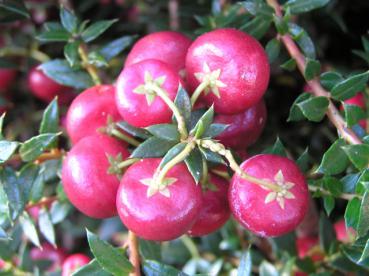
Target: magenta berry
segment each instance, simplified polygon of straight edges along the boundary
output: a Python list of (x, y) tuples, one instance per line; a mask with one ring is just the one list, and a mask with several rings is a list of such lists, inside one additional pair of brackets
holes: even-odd
[(296, 243), (296, 247), (299, 258), (304, 258), (308, 256), (314, 261), (320, 261), (324, 259), (324, 255), (322, 251), (319, 246), (319, 238), (316, 236), (311, 236), (306, 237), (301, 237), (297, 238)]
[(33, 247), (30, 251), (30, 258), (34, 261), (40, 261), (44, 260), (49, 261), (51, 262), (50, 266), (46, 269), (48, 270), (46, 271), (53, 272), (57, 270), (61, 267), (64, 260), (66, 259), (67, 255), (64, 249), (60, 248), (55, 248), (51, 245), (48, 243), (44, 243), (41, 245), (42, 249), (37, 247)]
[(201, 236), (209, 234), (217, 230), (225, 224), (229, 217), (230, 213), (227, 196), (229, 183), (224, 179), (210, 173), (209, 178), (209, 183), (205, 191), (203, 191), (203, 197), (202, 206), (199, 215), (196, 220), (195, 224), (192, 227), (188, 232), (191, 236)]
[(83, 213), (94, 218), (106, 218), (116, 215), (115, 197), (119, 184), (119, 180), (117, 176), (113, 174), (108, 174), (108, 170), (111, 165), (107, 157), (118, 158), (119, 154), (123, 159), (129, 156), (127, 149), (118, 141), (110, 137), (103, 135), (96, 135), (92, 136), (88, 136), (82, 139), (71, 149), (63, 163), (62, 174), (62, 180), (65, 192), (72, 204)]
[(142, 38), (135, 43), (132, 49), (128, 55), (125, 62), (125, 66), (129, 66), (136, 63), (149, 59), (154, 59), (159, 60), (168, 64), (175, 70), (179, 72), (183, 71), (185, 67), (185, 60), (187, 51), (192, 42), (188, 37), (178, 32), (170, 31), (163, 31), (150, 34)]
[(345, 219), (341, 219), (334, 224), (334, 229), (336, 234), (337, 240), (341, 241), (343, 243), (349, 243), (354, 241), (356, 236), (356, 231), (352, 228), (351, 227), (347, 228), (344, 220)]
[(109, 116), (114, 122), (121, 120), (122, 119), (115, 105), (115, 87), (111, 85), (99, 85), (90, 88), (84, 91), (75, 98), (69, 108), (66, 119), (66, 124), (67, 132), (73, 144), (76, 143), (82, 138), (91, 135), (96, 134), (100, 128), (107, 126)]
[(235, 149), (244, 149), (257, 141), (263, 130), (265, 125), (266, 121), (267, 114), (265, 104), (262, 99), (260, 102), (241, 113), (232, 115), (227, 115), (219, 114), (214, 117), (214, 122), (229, 125), (226, 130), (216, 137), (221, 143), (228, 147)]
[(62, 265), (62, 275), (60, 276), (70, 276), (77, 270), (81, 267), (89, 263), (90, 262), (90, 258), (87, 256), (83, 254), (72, 254), (74, 255), (70, 255), (67, 259), (66, 258)]
[(117, 89), (116, 94), (116, 104), (119, 112), (126, 122), (134, 126), (139, 127), (146, 127), (154, 124), (167, 123), (171, 121), (172, 112), (165, 102), (150, 88), (151, 84), (159, 87), (165, 91), (167, 96), (173, 101), (176, 96), (180, 82), (178, 75), (170, 66), (163, 62), (156, 60), (146, 60), (127, 67), (123, 70), (119, 77), (116, 85)]
[(203, 92), (203, 98), (209, 106), (214, 103), (215, 110), (219, 113), (226, 114), (234, 114), (239, 113), (259, 102), (266, 90), (269, 80), (270, 69), (267, 56), (264, 50), (257, 40), (245, 33), (234, 29), (218, 29), (202, 35), (197, 38), (189, 48), (186, 58), (186, 68), (188, 84), (192, 92), (202, 81), (209, 80), (210, 82), (208, 89)]
[(149, 158), (140, 161), (128, 168), (123, 177), (120, 184), (116, 199), (118, 213), (124, 225), (130, 230), (135, 233), (140, 237), (148, 240), (163, 241), (175, 239), (187, 232), (194, 223), (200, 211), (202, 198), (200, 185), (196, 185), (192, 177), (187, 168), (183, 163), (175, 165), (165, 176), (164, 181), (167, 185), (159, 187), (154, 185), (153, 177), (161, 161), (161, 158)]
[(8, 69), (0, 68), (0, 92), (5, 92), (9, 87), (15, 78), (16, 76), (16, 71), (12, 69)]
[(233, 176), (229, 190), (229, 199), (231, 211), (238, 222), (251, 231), (261, 236), (277, 236), (285, 234), (295, 229), (302, 220), (307, 211), (308, 205), (308, 190), (305, 178), (303, 174), (295, 163), (287, 158), (275, 155), (267, 154), (259, 154), (245, 161), (241, 164), (241, 169), (248, 174), (255, 177), (275, 183), (281, 190), (277, 192), (250, 182), (242, 178), (237, 173)]
[(47, 103), (51, 101), (58, 95), (58, 102), (62, 104), (66, 104), (70, 102), (75, 96), (70, 87), (63, 86), (48, 77), (39, 69), (35, 67), (29, 72), (28, 77), (28, 86), (31, 92), (38, 98), (43, 101)]

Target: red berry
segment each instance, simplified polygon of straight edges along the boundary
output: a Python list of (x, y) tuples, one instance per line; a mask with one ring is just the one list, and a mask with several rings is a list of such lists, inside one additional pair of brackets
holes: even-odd
[(137, 127), (146, 127), (154, 124), (167, 123), (171, 121), (172, 112), (164, 101), (158, 96), (150, 90), (145, 88), (145, 84), (154, 83), (158, 85), (164, 89), (171, 100), (175, 99), (178, 89), (180, 83), (178, 74), (165, 63), (157, 60), (146, 60), (127, 67), (122, 71), (117, 81), (116, 102), (118, 110), (124, 119), (130, 124)]
[(353, 228), (346, 228), (346, 225), (344, 219), (341, 219), (334, 224), (334, 227), (337, 239), (343, 243), (349, 243), (354, 241), (355, 240), (356, 232)]
[(5, 92), (9, 87), (13, 81), (16, 75), (16, 71), (12, 69), (8, 69), (0, 68), (0, 92)]
[(265, 104), (263, 100), (262, 100), (257, 104), (241, 113), (232, 115), (225, 115), (219, 114), (214, 117), (214, 122), (229, 125), (226, 130), (216, 137), (221, 143), (228, 147), (235, 149), (244, 149), (250, 145), (256, 142), (263, 130), (265, 125), (267, 116)]
[[(366, 100), (364, 94), (361, 92), (359, 92), (353, 97), (344, 101), (345, 104), (354, 105), (366, 110)], [(360, 126), (364, 129), (366, 129), (367, 125), (366, 119), (363, 119), (358, 122)], [(343, 104), (340, 109), (343, 110)]]
[(241, 178), (237, 173), (232, 177), (229, 193), (229, 203), (233, 214), (237, 221), (254, 233), (263, 236), (277, 236), (285, 234), (293, 230), (302, 220), (307, 211), (308, 205), (308, 191), (306, 182), (304, 176), (295, 163), (287, 158), (275, 155), (267, 154), (259, 154), (247, 160), (241, 164), (241, 169), (249, 175), (265, 180), (273, 181), (277, 185), (284, 188), (282, 191), (277, 193)]
[(51, 261), (51, 265), (47, 268), (47, 271), (52, 272), (56, 271), (57, 269), (61, 267), (63, 262), (67, 256), (65, 251), (61, 248), (55, 248), (49, 244), (47, 243), (43, 243), (42, 245), (42, 249), (37, 247), (33, 247), (30, 251), (30, 256), (31, 260), (36, 261), (46, 260)]
[(70, 255), (63, 263), (62, 268), (62, 276), (71, 276), (76, 270), (90, 262), (90, 258), (87, 256), (83, 254), (72, 254), (74, 255)]
[(186, 63), (187, 79), (189, 86), (192, 91), (198, 86), (203, 79), (209, 77), (213, 83), (211, 91), (206, 91), (202, 94), (204, 99), (208, 105), (214, 104), (215, 109), (218, 113), (227, 114), (234, 114), (239, 113), (259, 102), (266, 90), (269, 80), (270, 69), (267, 56), (264, 50), (257, 40), (245, 33), (234, 29), (218, 29), (202, 35), (197, 38), (189, 48), (186, 58)]
[(113, 138), (103, 135), (96, 135), (83, 138), (71, 149), (63, 163), (62, 174), (62, 180), (65, 192), (73, 205), (83, 213), (90, 217), (99, 218), (106, 218), (116, 215), (115, 197), (119, 184), (119, 180), (117, 176), (113, 174), (108, 174), (108, 170), (111, 165), (108, 159), (109, 156), (116, 158), (120, 153), (123, 158), (128, 158), (129, 153), (123, 145)]
[(98, 129), (107, 125), (109, 115), (113, 121), (118, 121), (122, 119), (115, 105), (115, 87), (110, 85), (99, 85), (90, 88), (84, 91), (75, 98), (68, 110), (66, 121), (67, 132), (73, 144), (77, 142), (82, 138), (91, 135), (96, 134)]
[(170, 31), (163, 31), (150, 34), (145, 36), (136, 42), (127, 57), (125, 62), (125, 66), (129, 66), (136, 63), (149, 59), (154, 59), (159, 60), (168, 64), (175, 70), (179, 72), (185, 68), (186, 53), (192, 42), (188, 37), (178, 32)]
[(123, 177), (117, 195), (117, 207), (118, 213), (123, 223), (127, 228), (135, 233), (142, 238), (149, 240), (162, 241), (171, 240), (177, 238), (188, 231), (194, 223), (200, 211), (202, 198), (200, 185), (196, 185), (191, 175), (183, 163), (176, 165), (170, 169), (165, 178), (165, 182), (172, 183), (164, 188), (156, 190), (152, 196), (149, 189), (154, 174), (162, 160), (159, 158), (150, 158), (139, 161), (127, 169)]
[(4, 268), (5, 268), (6, 264), (4, 260), (0, 259), (0, 270)]
[(195, 223), (192, 227), (188, 232), (191, 236), (201, 236), (209, 234), (217, 230), (224, 225), (229, 218), (230, 214), (227, 195), (229, 183), (224, 179), (212, 174), (210, 174), (209, 182), (210, 186), (203, 193), (203, 197), (201, 209)]
[(296, 240), (296, 247), (299, 258), (312, 257), (310, 258), (314, 261), (320, 261), (324, 259), (324, 255), (322, 251), (319, 246), (319, 238), (314, 236), (315, 237), (301, 237)]
[(62, 104), (66, 104), (70, 102), (74, 98), (74, 94), (70, 87), (63, 86), (48, 77), (40, 70), (35, 67), (29, 72), (28, 77), (28, 84), (29, 88), (34, 95), (41, 100), (47, 103), (51, 101), (58, 95), (58, 102)]

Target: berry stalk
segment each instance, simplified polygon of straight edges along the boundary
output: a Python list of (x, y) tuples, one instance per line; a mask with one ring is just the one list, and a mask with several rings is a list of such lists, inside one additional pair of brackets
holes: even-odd
[(133, 138), (128, 136), (116, 129), (112, 129), (110, 134), (113, 136), (118, 138), (136, 147), (140, 145), (140, 142)]
[(191, 97), (191, 103), (192, 107), (193, 107), (201, 94), (209, 85), (209, 81), (202, 81), (199, 85), (195, 90)]
[(7, 47), (0, 50), (0, 57), (7, 56), (15, 56), (26, 57), (30, 57), (42, 63), (47, 61), (50, 59), (49, 56), (42, 52), (36, 49), (32, 49), (32, 50), (24, 48), (16, 47)]
[(98, 85), (102, 83), (97, 71), (96, 67), (92, 65), (89, 63), (87, 46), (86, 45), (82, 43), (79, 47), (78, 50), (80, 56), (82, 60), (83, 67), (84, 67), (91, 77), (95, 85)]
[(128, 234), (128, 246), (130, 250), (130, 255), (129, 259), (133, 266), (134, 266), (134, 271), (128, 275), (133, 276), (139, 276), (141, 275), (140, 270), (140, 261), (139, 248), (137, 236), (131, 231), (129, 231)]

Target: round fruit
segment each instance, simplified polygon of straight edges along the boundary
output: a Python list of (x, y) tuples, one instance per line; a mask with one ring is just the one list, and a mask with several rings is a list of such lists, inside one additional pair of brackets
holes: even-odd
[(229, 202), (231, 211), (238, 222), (251, 231), (261, 236), (277, 236), (285, 234), (293, 230), (302, 220), (307, 211), (308, 205), (308, 191), (306, 181), (303, 174), (295, 163), (287, 158), (275, 155), (267, 154), (259, 154), (247, 160), (241, 164), (241, 169), (248, 174), (263, 180), (268, 180), (281, 188), (281, 191), (276, 192), (246, 180), (236, 173), (232, 178), (229, 193)]
[(0, 90), (1, 92), (5, 92), (9, 87), (13, 81), (16, 75), (16, 71), (12, 69), (8, 69), (0, 68)]
[(134, 126), (139, 127), (146, 127), (154, 124), (167, 123), (171, 121), (172, 112), (165, 102), (148, 86), (153, 85), (158, 86), (165, 90), (168, 97), (173, 101), (176, 96), (180, 82), (178, 75), (170, 66), (163, 62), (156, 60), (146, 60), (127, 67), (123, 70), (119, 77), (117, 82), (116, 103), (118, 110), (125, 121)]
[(226, 114), (233, 114), (240, 113), (258, 103), (266, 91), (269, 80), (270, 69), (267, 56), (264, 50), (257, 40), (245, 33), (234, 29), (219, 29), (204, 34), (200, 36), (193, 42), (188, 51), (186, 58), (186, 68), (188, 84), (192, 92), (204, 79), (210, 79), (211, 82), (210, 89), (203, 92), (203, 97), (209, 106), (214, 103), (215, 110), (219, 113)]
[(33, 247), (30, 251), (30, 256), (31, 260), (35, 261), (39, 261), (46, 260), (51, 262), (50, 266), (46, 269), (48, 270), (46, 271), (53, 272), (60, 268), (67, 255), (65, 251), (63, 249), (59, 248), (55, 248), (49, 244), (47, 243), (43, 243), (42, 245), (42, 249), (37, 247)]
[(28, 73), (28, 84), (29, 88), (34, 95), (41, 100), (47, 103), (51, 101), (58, 95), (58, 102), (61, 104), (66, 104), (70, 102), (75, 96), (70, 87), (63, 86), (48, 77), (40, 70), (35, 67)]
[(265, 125), (267, 116), (265, 104), (263, 100), (262, 100), (257, 104), (241, 113), (232, 115), (225, 115), (219, 114), (215, 116), (214, 121), (216, 123), (225, 124), (229, 126), (221, 134), (216, 137), (222, 144), (228, 147), (235, 149), (244, 149), (250, 145), (256, 142), (263, 130)]
[(183, 163), (175, 165), (166, 175), (164, 180), (168, 185), (155, 189), (152, 179), (162, 159), (160, 158), (150, 158), (139, 161), (127, 169), (121, 181), (117, 195), (117, 207), (118, 213), (124, 225), (143, 239), (159, 241), (171, 240), (177, 238), (188, 231), (194, 223), (200, 211), (202, 198), (200, 185), (196, 185), (191, 175)]
[(73, 205), (83, 213), (94, 218), (106, 218), (116, 215), (115, 197), (119, 184), (118, 176), (107, 173), (111, 165), (108, 159), (112, 157), (118, 159), (120, 154), (123, 159), (129, 156), (127, 149), (119, 142), (113, 138), (103, 135), (95, 135), (93, 136), (88, 136), (82, 139), (75, 145), (71, 149), (63, 163), (62, 172), (62, 180), (65, 192)]
[(107, 125), (109, 116), (114, 121), (118, 121), (122, 119), (115, 105), (115, 87), (111, 85), (99, 85), (90, 88), (84, 91), (75, 98), (68, 110), (66, 121), (67, 132), (73, 144), (76, 143), (82, 138), (91, 135), (96, 134), (98, 129)]
[(177, 72), (183, 72), (185, 65), (186, 53), (192, 42), (188, 37), (178, 32), (170, 31), (163, 31), (150, 34), (145, 36), (136, 42), (127, 57), (125, 62), (125, 66), (129, 66), (136, 63), (149, 59), (154, 59), (159, 60), (168, 64)]
[(62, 276), (71, 276), (76, 270), (90, 262), (90, 258), (87, 256), (83, 254), (72, 254), (74, 255), (70, 255), (63, 263), (62, 268)]
[[(366, 110), (366, 100), (364, 95), (361, 91), (360, 93), (358, 93), (353, 97), (344, 101), (345, 104), (354, 105), (359, 107), (363, 109), (364, 110)], [(366, 131), (367, 123), (366, 119), (363, 119), (358, 122), (361, 127)], [(341, 108), (342, 111), (344, 109), (342, 105)]]
[(346, 228), (346, 225), (344, 219), (341, 219), (334, 224), (334, 227), (337, 239), (343, 243), (349, 243), (354, 241), (356, 236), (356, 233), (354, 229), (350, 227), (351, 228)]
[(315, 236), (313, 237), (303, 237), (297, 238), (296, 243), (296, 247), (299, 258), (312, 257), (310, 258), (314, 261), (320, 261), (324, 259), (324, 255), (322, 251), (319, 246), (319, 238)]
[(209, 183), (207, 184), (206, 191), (203, 191), (203, 197), (201, 209), (195, 223), (192, 227), (188, 232), (191, 236), (201, 236), (209, 234), (217, 230), (224, 225), (229, 218), (230, 214), (227, 195), (229, 183), (224, 179), (210, 173), (209, 178)]

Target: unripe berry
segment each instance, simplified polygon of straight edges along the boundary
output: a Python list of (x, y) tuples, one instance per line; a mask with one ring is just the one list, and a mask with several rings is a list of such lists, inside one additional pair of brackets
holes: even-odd
[(16, 71), (12, 69), (8, 69), (0, 68), (0, 92), (6, 92), (6, 91), (12, 83), (16, 76)]
[(285, 234), (293, 230), (302, 220), (307, 211), (308, 205), (308, 191), (305, 177), (294, 162), (287, 158), (275, 155), (267, 154), (259, 154), (245, 161), (241, 164), (241, 168), (245, 173), (263, 180), (267, 180), (280, 188), (278, 192), (243, 179), (239, 174), (235, 174), (232, 178), (229, 190), (229, 202), (233, 215), (239, 223), (251, 231), (261, 236), (277, 236)]
[(62, 276), (70, 276), (77, 270), (81, 267), (89, 263), (90, 262), (90, 258), (87, 256), (83, 254), (73, 254), (74, 255), (70, 255), (68, 258), (67, 257), (63, 263), (62, 268)]

